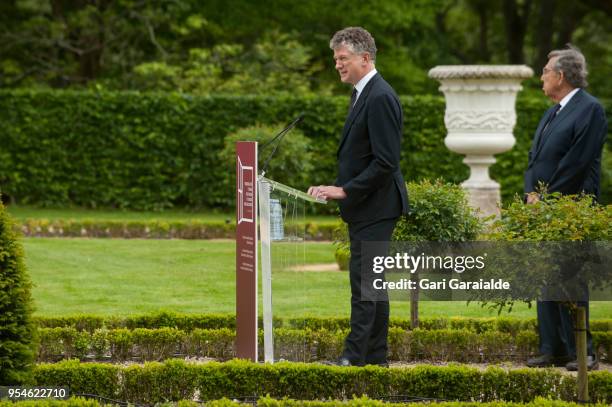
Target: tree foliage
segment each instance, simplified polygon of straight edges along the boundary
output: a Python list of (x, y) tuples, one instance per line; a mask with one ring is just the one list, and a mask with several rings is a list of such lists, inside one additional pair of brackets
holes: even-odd
[(309, 92), (310, 86), (308, 79), (318, 68), (310, 62), (310, 49), (296, 41), (291, 35), (274, 32), (265, 35), (256, 43), (247, 50), (243, 44), (219, 44), (209, 48), (191, 48), (186, 61), (173, 63), (162, 61), (145, 62), (134, 67), (135, 87), (146, 90), (178, 90), (185, 93), (198, 94), (220, 93), (237, 94), (295, 93), (304, 94)]
[(411, 212), (399, 221), (394, 231), (393, 240), (411, 242), (463, 242), (475, 240), (483, 228), (483, 223), (476, 212), (468, 203), (465, 190), (460, 186), (438, 180), (434, 181), (423, 180), (419, 183), (411, 182), (407, 184)]
[[(500, 248), (496, 250), (496, 267), (489, 267), (486, 274), (491, 278), (502, 278), (510, 282), (513, 290), (495, 292), (494, 300), (488, 302), (490, 306), (501, 311), (506, 306), (511, 310), (515, 302), (523, 301), (529, 304), (535, 299), (545, 298), (551, 300), (575, 302), (587, 290), (581, 291), (585, 287), (594, 288), (608, 295), (612, 287), (612, 269), (605, 266), (610, 260), (610, 239), (612, 235), (612, 205), (599, 206), (591, 195), (568, 195), (542, 193), (542, 200), (534, 204), (527, 205), (517, 196), (512, 203), (502, 210), (501, 218), (495, 222), (486, 238), (499, 243)], [(506, 258), (499, 254), (507, 254)]]
[(496, 223), (490, 236), (492, 240), (509, 241), (609, 241), (612, 237), (612, 205), (602, 206), (596, 204), (593, 197), (588, 195), (581, 196), (569, 195), (562, 196), (558, 193), (545, 195), (543, 200), (533, 205), (525, 205), (518, 196), (507, 208), (502, 210), (502, 217)]
[[(0, 86), (7, 87), (37, 85), (57, 87), (95, 85), (113, 89), (171, 89), (197, 93), (224, 92), (252, 93), (283, 91), (295, 93), (326, 90), (345, 91), (334, 70), (328, 43), (330, 36), (339, 28), (361, 24), (375, 35), (379, 52), (376, 64), (399, 93), (436, 93), (437, 83), (426, 76), (429, 68), (441, 64), (528, 64), (538, 72), (550, 50), (571, 42), (583, 50), (591, 67), (591, 82), (594, 95), (611, 97), (612, 90), (607, 84), (612, 64), (612, 34), (608, 28), (612, 9), (607, 3), (589, 0), (505, 0), (494, 2), (483, 0), (373, 0), (365, 7), (355, 7), (350, 0), (296, 2), (288, 0), (210, 0), (203, 2), (196, 0), (8, 0), (0, 3)], [(539, 90), (539, 83), (535, 77), (531, 87)]]
[(31, 317), (33, 309), (30, 291), (31, 283), (25, 269), (22, 246), (18, 242), (13, 228), (14, 226), (1, 202), (0, 205), (0, 385), (13, 385), (27, 383), (31, 378), (31, 371), (34, 365), (36, 356), (35, 327)]
[[(277, 140), (268, 144), (279, 131), (283, 129), (284, 124), (268, 125), (255, 124), (255, 125), (239, 129), (224, 138), (224, 145), (219, 154), (219, 161), (231, 165), (224, 173), (223, 179), (220, 184), (222, 189), (228, 192), (223, 194), (224, 202), (229, 206), (234, 206), (235, 167), (235, 145), (237, 141), (257, 141), (259, 149), (258, 154), (259, 161), (258, 166), (261, 172), (266, 162), (270, 159), (266, 172), (266, 177), (298, 189), (304, 190), (309, 186), (310, 176), (313, 166), (313, 156), (308, 138), (298, 129), (291, 130), (291, 134), (281, 140)], [(270, 157), (276, 145), (280, 141), (279, 147), (271, 158)]]

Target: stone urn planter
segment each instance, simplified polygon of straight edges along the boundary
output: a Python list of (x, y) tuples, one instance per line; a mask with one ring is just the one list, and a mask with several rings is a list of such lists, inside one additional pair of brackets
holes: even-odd
[(448, 132), (444, 143), (451, 151), (465, 155), (463, 162), (470, 167), (470, 177), (461, 185), (468, 191), (470, 205), (480, 209), (481, 216), (499, 215), (500, 189), (499, 184), (490, 178), (488, 169), (495, 161), (494, 154), (505, 152), (512, 148), (515, 142), (513, 131), (516, 121), (515, 104), (517, 92), (522, 89), (520, 84), (523, 79), (533, 76), (533, 69), (523, 65), (458, 65), (454, 66), (436, 66), (429, 71), (429, 76), (441, 83), (440, 89), (444, 94), (446, 102), (445, 123)]

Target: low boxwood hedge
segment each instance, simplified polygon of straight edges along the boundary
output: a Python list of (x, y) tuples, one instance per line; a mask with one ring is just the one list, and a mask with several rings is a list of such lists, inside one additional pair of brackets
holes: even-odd
[[(63, 359), (78, 358), (84, 360), (112, 360), (118, 362), (133, 360), (143, 361), (162, 360), (174, 357), (204, 357), (227, 360), (235, 357), (235, 331), (229, 328), (213, 329), (196, 329), (187, 332), (174, 328), (98, 329), (91, 333), (70, 327), (57, 328), (39, 328), (40, 343), (38, 361), (55, 361)], [(478, 333), (465, 329), (453, 329), (431, 330), (417, 329), (409, 331), (393, 326), (389, 331), (389, 358), (393, 361), (435, 361), (476, 362), (521, 361), (537, 352), (537, 334), (531, 330), (517, 332), (513, 334), (496, 331)], [(277, 327), (274, 332), (275, 348), (275, 357), (279, 359), (307, 362), (333, 360), (341, 353), (347, 330), (330, 331), (325, 329), (313, 330), (300, 330)], [(612, 353), (612, 332), (595, 332), (593, 336), (594, 345), (601, 360), (608, 360)], [(263, 345), (263, 335), (261, 331), (259, 343)]]
[(117, 328), (126, 328), (130, 329), (139, 328), (155, 328), (172, 327), (183, 330), (188, 331), (198, 328), (205, 329), (235, 328), (235, 323), (236, 317), (232, 314), (184, 314), (162, 311), (163, 312), (118, 317), (120, 316), (104, 316), (88, 314), (83, 314), (67, 316), (47, 317), (38, 316), (33, 318), (39, 327), (47, 328), (66, 327), (72, 327), (78, 330), (83, 330), (91, 332), (97, 329), (102, 328), (114, 329)]
[[(154, 362), (126, 367), (111, 364), (81, 363), (74, 361), (38, 365), (35, 370), (35, 383), (40, 386), (68, 386), (72, 393), (95, 394), (112, 399), (147, 404), (197, 398), (203, 400), (251, 396), (287, 397), (304, 400), (348, 399), (363, 395), (373, 398), (407, 396), (463, 401), (488, 402), (498, 400), (518, 402), (527, 402), (539, 397), (572, 401), (575, 397), (576, 378), (571, 375), (548, 369), (525, 369), (507, 370), (493, 366), (484, 370), (459, 365), (445, 366), (420, 365), (412, 368), (351, 367), (346, 368), (313, 364), (293, 363), (259, 364), (243, 361), (220, 363), (193, 364), (178, 360), (170, 360), (163, 363)], [(612, 403), (612, 372), (589, 372), (589, 393), (593, 401)]]
[[(142, 221), (96, 220), (92, 219), (76, 220), (71, 219), (67, 220), (27, 219), (15, 224), (23, 235), (30, 237), (76, 237), (99, 238), (133, 238), (180, 239), (202, 239), (235, 238), (235, 223), (233, 219), (227, 222), (221, 221), (178, 220), (170, 221), (162, 221), (156, 220)], [(332, 240), (333, 231), (337, 226), (335, 222), (325, 223), (306, 222), (303, 226), (306, 239), (313, 241)]]
[[(39, 327), (49, 328), (60, 327), (73, 327), (79, 330), (86, 330), (90, 332), (103, 327), (108, 329), (121, 328), (158, 328), (169, 327), (189, 331), (197, 328), (204, 329), (235, 328), (235, 314), (185, 314), (162, 311), (155, 313), (118, 317), (119, 316), (103, 316), (87, 314), (55, 317), (43, 317), (39, 316), (34, 318)], [(420, 329), (465, 329), (478, 333), (490, 331), (497, 331), (513, 334), (520, 331), (531, 330), (535, 332), (537, 321), (533, 318), (495, 317), (480, 318), (458, 317), (425, 317), (420, 320)], [(340, 330), (349, 328), (349, 317), (325, 317), (307, 316), (290, 318), (274, 318), (274, 326), (296, 329), (327, 330)], [(612, 319), (597, 319), (590, 322), (591, 331), (612, 331)], [(393, 316), (390, 320), (390, 326), (405, 329), (410, 329), (410, 320)]]
[[(263, 397), (256, 400), (248, 399), (254, 406), (261, 407), (423, 407), (423, 401), (404, 402), (381, 400), (374, 400), (364, 396), (347, 400), (341, 400), (313, 401), (309, 400), (277, 399), (270, 397)], [(434, 405), (438, 407), (576, 407), (585, 405), (576, 403), (538, 397), (531, 402), (521, 403), (499, 401), (489, 402), (439, 402)], [(105, 405), (119, 405), (104, 399), (104, 404), (94, 398), (73, 397), (67, 400), (34, 400), (14, 402), (8, 401), (0, 401), (0, 407), (101, 407)], [(177, 402), (166, 402), (157, 404), (158, 407), (198, 407), (202, 405), (209, 407), (243, 407), (245, 398), (230, 400), (226, 398), (206, 401), (181, 400)], [(605, 403), (592, 403), (592, 407), (605, 407)], [(404, 400), (400, 398), (390, 398), (394, 400)], [(406, 400), (415, 400), (406, 396)]]
[[(374, 400), (364, 396), (354, 398), (350, 400), (341, 400), (313, 401), (309, 400), (277, 399), (269, 397), (264, 397), (257, 399), (248, 398), (248, 403), (258, 407), (423, 407), (423, 401), (404, 402), (381, 400)], [(585, 405), (572, 402), (537, 397), (532, 402), (520, 403), (499, 401), (489, 402), (436, 402), (435, 407), (576, 407)], [(14, 402), (6, 401), (0, 401), (0, 407), (89, 407), (116, 406), (121, 405), (108, 400), (100, 402), (95, 398), (85, 398), (77, 396), (66, 400), (35, 400)], [(182, 400), (175, 402), (166, 402), (157, 404), (158, 407), (198, 407), (204, 405), (208, 407), (243, 407), (245, 398), (230, 400), (226, 398), (204, 401)], [(592, 407), (605, 407), (605, 403), (591, 403)], [(405, 400), (415, 400), (407, 396)], [(405, 398), (398, 398), (399, 401)]]

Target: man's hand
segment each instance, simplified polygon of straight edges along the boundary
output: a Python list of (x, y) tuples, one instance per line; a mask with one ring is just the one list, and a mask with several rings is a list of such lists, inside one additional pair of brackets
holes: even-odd
[(534, 204), (540, 201), (539, 194), (535, 193), (536, 192), (532, 192), (528, 194), (527, 195), (526, 203), (529, 204)]
[(340, 200), (346, 198), (346, 194), (342, 187), (330, 186), (325, 186), (321, 185), (319, 186), (311, 186), (308, 190), (308, 194), (316, 198), (321, 198), (327, 200)]

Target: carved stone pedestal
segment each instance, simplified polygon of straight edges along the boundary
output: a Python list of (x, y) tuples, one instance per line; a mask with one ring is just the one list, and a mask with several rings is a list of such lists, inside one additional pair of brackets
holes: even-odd
[(466, 155), (464, 161), (470, 168), (470, 177), (462, 185), (468, 192), (471, 205), (480, 209), (481, 215), (499, 215), (500, 185), (489, 177), (488, 167), (496, 161), (493, 155), (510, 150), (516, 141), (512, 133), (516, 121), (515, 104), (517, 92), (522, 89), (520, 83), (523, 79), (531, 77), (533, 73), (532, 69), (526, 66), (500, 65), (475, 65), (461, 66), (437, 66), (429, 71), (429, 76), (441, 82), (440, 90), (444, 93), (446, 102), (445, 123), (448, 132), (444, 142), (451, 151)]

